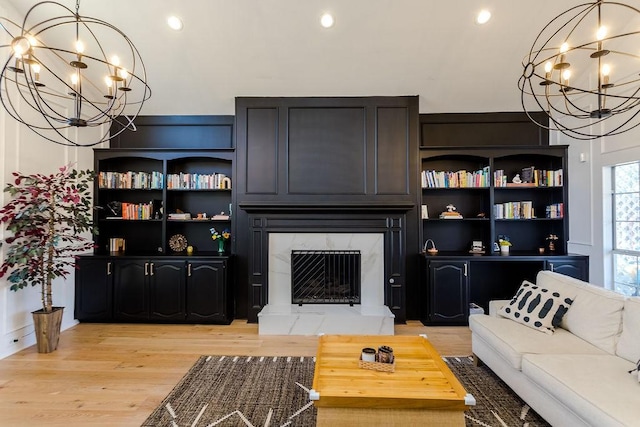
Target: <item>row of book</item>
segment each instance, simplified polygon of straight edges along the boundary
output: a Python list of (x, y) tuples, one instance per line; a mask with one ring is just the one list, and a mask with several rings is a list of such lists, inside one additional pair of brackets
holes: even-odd
[(482, 169), (475, 171), (460, 170), (456, 172), (450, 171), (442, 171), (428, 170), (422, 171), (421, 178), (421, 184), (422, 188), (473, 188), (488, 187), (490, 183), (489, 180), (489, 166)]
[(141, 172), (129, 171), (127, 172), (100, 172), (98, 175), (98, 187), (104, 189), (163, 189), (163, 174), (160, 172)]
[(512, 185), (519, 185), (537, 187), (558, 187), (562, 186), (564, 182), (562, 169), (554, 170), (549, 170), (537, 169), (534, 166), (523, 168), (519, 177), (520, 179), (518, 183), (508, 182), (508, 178), (502, 169), (494, 171), (494, 187), (506, 187)]
[(130, 203), (122, 202), (122, 219), (129, 220), (145, 220), (152, 219), (153, 211), (153, 202), (147, 203)]
[(546, 206), (546, 217), (549, 218), (563, 218), (564, 216), (564, 203), (557, 203)]
[(494, 205), (494, 219), (530, 219), (535, 218), (535, 214), (532, 201), (514, 201)]
[[(517, 201), (513, 202), (494, 204), (494, 219), (529, 219), (536, 218), (534, 209), (531, 201)], [(545, 206), (545, 214), (546, 218), (559, 219), (564, 217), (564, 203), (557, 203)]]
[(168, 174), (167, 179), (167, 189), (231, 189), (231, 179), (224, 174), (220, 173), (209, 174), (189, 173), (179, 173), (175, 174)]

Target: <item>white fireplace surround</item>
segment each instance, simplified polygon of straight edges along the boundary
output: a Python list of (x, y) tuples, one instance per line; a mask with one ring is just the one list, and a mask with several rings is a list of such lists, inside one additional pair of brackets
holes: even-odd
[[(359, 334), (377, 334), (392, 335), (394, 314), (384, 304), (384, 233), (277, 233), (273, 232), (269, 234), (268, 259), (268, 303), (258, 315), (259, 333), (269, 335), (313, 335), (321, 333)], [(331, 304), (309, 304), (300, 306), (292, 304), (291, 277), (291, 250), (359, 250), (361, 255), (361, 304), (355, 306)]]
[(268, 262), (268, 303), (276, 305), (291, 305), (291, 250), (358, 250), (361, 254), (361, 306), (377, 306), (384, 305), (384, 264), (383, 260), (384, 252), (384, 237), (382, 233), (270, 233), (269, 237)]

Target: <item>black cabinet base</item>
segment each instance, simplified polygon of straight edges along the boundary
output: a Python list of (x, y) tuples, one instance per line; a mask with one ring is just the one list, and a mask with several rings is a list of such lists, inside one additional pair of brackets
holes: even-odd
[(542, 270), (550, 270), (588, 282), (588, 257), (579, 255), (538, 256), (520, 255), (498, 256), (470, 256), (424, 255), (422, 259), (423, 305), (424, 311), (420, 319), (424, 325), (435, 326), (468, 325), (469, 305), (474, 302), (488, 314), (489, 300), (511, 299), (524, 280), (535, 282), (537, 273)]
[(75, 318), (81, 322), (173, 323), (198, 324), (230, 324), (233, 319), (233, 301), (230, 285), (232, 281), (231, 264), (232, 257), (226, 256), (101, 256), (80, 256), (75, 284)]

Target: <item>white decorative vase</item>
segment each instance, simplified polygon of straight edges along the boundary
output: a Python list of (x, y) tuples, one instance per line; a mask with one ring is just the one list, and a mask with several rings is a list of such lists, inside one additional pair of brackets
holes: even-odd
[(508, 255), (509, 253), (509, 248), (511, 248), (507, 245), (501, 245), (500, 247), (500, 251), (502, 255)]

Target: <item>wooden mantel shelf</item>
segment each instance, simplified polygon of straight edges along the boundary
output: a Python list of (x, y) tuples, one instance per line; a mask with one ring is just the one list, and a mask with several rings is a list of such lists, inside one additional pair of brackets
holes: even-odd
[(370, 202), (360, 203), (346, 202), (324, 203), (320, 203), (316, 202), (297, 202), (293, 203), (271, 202), (249, 202), (239, 203), (239, 208), (248, 212), (281, 212), (314, 211), (388, 211), (408, 211), (413, 209), (416, 205), (410, 202), (397, 202), (389, 203), (385, 202), (375, 203)]

